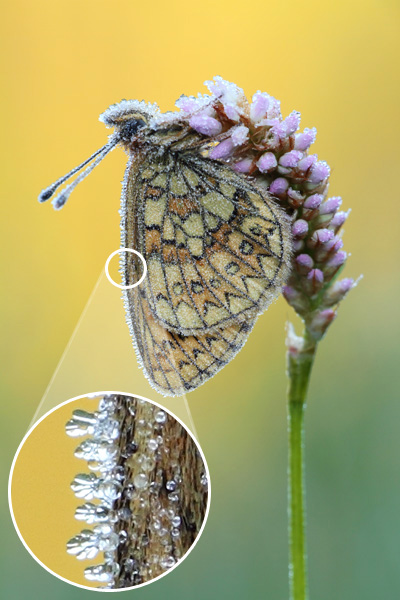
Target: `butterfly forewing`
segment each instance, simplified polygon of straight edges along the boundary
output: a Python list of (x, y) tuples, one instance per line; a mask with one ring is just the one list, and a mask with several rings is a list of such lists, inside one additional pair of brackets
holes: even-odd
[(228, 167), (202, 157), (192, 152), (168, 153), (160, 157), (150, 153), (142, 164), (136, 179), (138, 192), (136, 204), (137, 246), (147, 260), (149, 275), (144, 285), (152, 314), (168, 329), (186, 335), (209, 331), (219, 326), (226, 326), (236, 321), (254, 318), (276, 297), (286, 276), (288, 256), (287, 224), (278, 207), (262, 192)]

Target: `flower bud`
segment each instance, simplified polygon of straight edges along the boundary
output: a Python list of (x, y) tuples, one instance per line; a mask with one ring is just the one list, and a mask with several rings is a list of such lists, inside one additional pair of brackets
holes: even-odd
[(303, 238), (307, 235), (308, 231), (308, 225), (307, 221), (300, 219), (296, 221), (295, 221), (293, 225), (292, 226), (292, 232), (293, 236), (299, 238)]
[(303, 204), (304, 200), (304, 195), (301, 191), (293, 189), (294, 188), (289, 188), (287, 192), (287, 199), (290, 205), (295, 208), (299, 208)]
[(326, 331), (329, 326), (337, 316), (335, 311), (331, 309), (326, 309), (316, 313), (308, 327), (309, 332), (316, 341), (318, 341), (325, 335)]
[(268, 108), (270, 104), (270, 97), (267, 93), (263, 93), (259, 91), (253, 95), (252, 102), (250, 109), (250, 117), (253, 122), (256, 123), (260, 121), (266, 116)]
[(316, 161), (317, 160), (315, 155), (308, 155), (303, 158), (299, 161), (297, 165), (297, 169), (304, 172), (308, 171)]
[(311, 248), (316, 248), (332, 239), (334, 235), (333, 231), (326, 229), (319, 229), (313, 233), (311, 237), (308, 241), (308, 246)]
[(344, 251), (339, 251), (328, 261), (326, 266), (329, 268), (330, 267), (337, 267), (342, 265), (345, 261), (347, 257), (347, 253)]
[(344, 251), (338, 251), (327, 261), (324, 270), (327, 276), (332, 277), (337, 271), (345, 262), (348, 254)]
[(295, 146), (294, 146), (296, 150), (304, 151), (308, 150), (308, 149), (315, 140), (317, 131), (315, 127), (310, 129), (306, 128), (303, 133), (300, 133), (295, 136)]
[(221, 142), (211, 150), (209, 155), (211, 159), (219, 159), (228, 158), (234, 151), (235, 145), (230, 137)]
[(294, 308), (294, 310), (300, 314), (304, 314), (309, 308), (309, 303), (307, 298), (297, 290), (290, 286), (283, 286), (283, 295), (288, 303)]
[(318, 161), (311, 167), (311, 171), (309, 177), (309, 181), (316, 184), (320, 183), (328, 177), (330, 173), (330, 168), (325, 161)]
[(315, 249), (314, 257), (317, 262), (323, 262), (328, 260), (338, 251), (342, 248), (343, 242), (341, 238), (335, 235), (332, 239)]
[(322, 288), (324, 283), (324, 273), (319, 269), (315, 268), (311, 269), (307, 275), (307, 281), (305, 287), (310, 294), (314, 295), (319, 292)]
[(318, 209), (323, 200), (323, 196), (320, 194), (315, 194), (308, 196), (304, 203), (304, 208), (306, 208), (312, 210)]
[(231, 120), (237, 122), (240, 120), (240, 111), (239, 111), (237, 106), (233, 103), (225, 102), (227, 103), (223, 103), (223, 106), (226, 117)]
[(350, 213), (350, 209), (346, 212), (342, 211), (336, 213), (333, 217), (329, 224), (329, 227), (333, 229), (336, 233), (338, 231), (347, 219)]
[(249, 158), (245, 158), (245, 159), (239, 161), (233, 164), (233, 169), (238, 172), (243, 173), (250, 173), (254, 166), (254, 162), (253, 159)]
[(269, 188), (269, 191), (272, 195), (280, 197), (280, 196), (284, 196), (289, 186), (287, 179), (282, 177), (278, 177), (278, 178), (274, 180), (271, 184)]
[(296, 254), (300, 253), (303, 250), (305, 249), (305, 245), (304, 240), (298, 238), (294, 238), (292, 242), (292, 249), (295, 255)]
[(328, 307), (338, 304), (356, 284), (352, 278), (346, 278), (339, 281), (337, 281), (330, 286), (324, 295), (323, 304)]
[(301, 116), (299, 112), (297, 111), (292, 111), (284, 120), (283, 122), (286, 128), (286, 135), (289, 136), (291, 135), (298, 130), (300, 123)]
[(216, 118), (205, 115), (193, 115), (189, 121), (189, 125), (196, 131), (204, 135), (211, 137), (219, 134), (222, 130), (222, 125)]
[(261, 156), (257, 163), (256, 163), (258, 168), (261, 173), (265, 173), (274, 170), (277, 166), (277, 161), (275, 155), (271, 152), (267, 152), (262, 155)]
[(231, 136), (232, 141), (235, 146), (241, 146), (247, 141), (249, 133), (249, 129), (245, 126), (240, 126), (233, 128), (233, 130)]
[(319, 211), (321, 215), (332, 214), (336, 212), (340, 206), (342, 202), (342, 198), (340, 197), (332, 197), (328, 199), (320, 206), (320, 207)]
[(323, 194), (312, 194), (306, 198), (303, 204), (303, 218), (310, 220), (314, 218), (317, 214), (318, 209), (322, 202), (323, 198)]
[(307, 254), (299, 254), (296, 258), (295, 260), (296, 266), (298, 270), (301, 274), (308, 274), (309, 271), (313, 268), (314, 264), (314, 262), (312, 258)]
[(279, 160), (279, 165), (283, 167), (290, 168), (294, 168), (302, 157), (303, 157), (303, 153), (295, 150), (286, 153), (281, 156)]

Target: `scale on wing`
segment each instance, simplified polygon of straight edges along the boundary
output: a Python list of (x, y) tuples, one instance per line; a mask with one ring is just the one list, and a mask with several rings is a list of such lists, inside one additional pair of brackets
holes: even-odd
[(175, 153), (168, 151), (161, 156), (147, 155), (137, 172), (135, 194), (136, 247), (147, 260), (148, 274), (144, 286), (149, 307), (154, 317), (169, 330), (185, 335), (203, 333), (241, 321), (252, 319), (262, 312), (279, 293), (287, 275), (289, 252), (289, 228), (285, 215), (270, 199), (267, 193), (260, 190), (243, 176), (236, 173), (226, 165), (207, 159), (192, 151)]

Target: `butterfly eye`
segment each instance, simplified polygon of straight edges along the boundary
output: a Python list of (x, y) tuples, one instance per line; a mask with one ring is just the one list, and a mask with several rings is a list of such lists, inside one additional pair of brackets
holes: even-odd
[(130, 141), (132, 137), (136, 135), (137, 131), (146, 125), (145, 121), (142, 119), (132, 119), (125, 122), (120, 126), (118, 126), (119, 132), (120, 137), (122, 141)]

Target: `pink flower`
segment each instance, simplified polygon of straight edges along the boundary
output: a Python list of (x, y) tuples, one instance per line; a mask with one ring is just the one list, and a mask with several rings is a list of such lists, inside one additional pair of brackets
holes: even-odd
[(314, 142), (316, 138), (316, 134), (317, 132), (315, 127), (310, 129), (306, 128), (303, 132), (296, 135), (294, 145), (295, 149), (302, 151), (306, 151)]
[(279, 101), (269, 94), (259, 91), (254, 94), (250, 105), (239, 87), (216, 76), (213, 81), (207, 82), (211, 95), (186, 98), (182, 97), (177, 104), (195, 130), (211, 138), (224, 131), (229, 136), (209, 151), (210, 159), (227, 160), (235, 171), (257, 177), (292, 220), (292, 235), (293, 271), (282, 293), (287, 301), (304, 320), (306, 328), (311, 336), (318, 342), (336, 315), (334, 308), (355, 285), (353, 279), (345, 279), (335, 283), (334, 278), (347, 259), (347, 253), (342, 249), (343, 241), (337, 234), (350, 213), (339, 210), (342, 201), (339, 196), (327, 198), (327, 193), (330, 169), (327, 163), (318, 159), (316, 154), (308, 153), (316, 138), (316, 128), (310, 127), (299, 133), (300, 113), (292, 111), (286, 118), (282, 118)]
[(245, 158), (237, 162), (233, 165), (233, 169), (238, 172), (245, 173), (249, 173), (252, 169), (254, 165), (254, 164), (253, 160), (249, 158)]
[(193, 129), (202, 134), (211, 137), (218, 135), (222, 130), (222, 126), (220, 122), (215, 118), (204, 115), (194, 115), (189, 119), (189, 124)]
[(261, 155), (261, 156), (257, 163), (256, 163), (258, 168), (261, 173), (265, 173), (275, 169), (277, 166), (277, 161), (275, 156), (272, 152), (268, 152)]
[(229, 157), (233, 153), (235, 146), (231, 137), (221, 142), (211, 150), (209, 156), (213, 159), (221, 159)]

